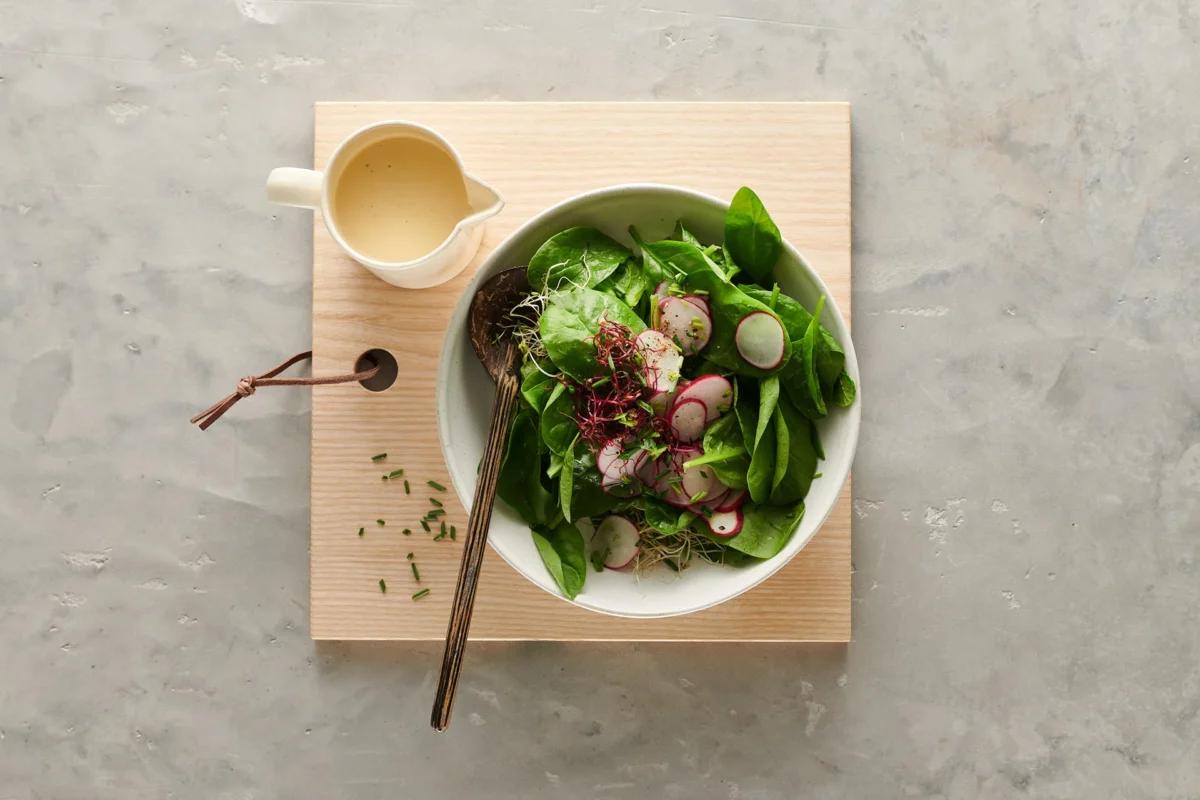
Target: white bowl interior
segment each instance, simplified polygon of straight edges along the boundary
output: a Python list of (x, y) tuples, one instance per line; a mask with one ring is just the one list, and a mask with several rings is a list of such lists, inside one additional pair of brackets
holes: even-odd
[[(707, 195), (671, 186), (642, 184), (613, 187), (574, 197), (537, 216), (517, 230), (488, 257), (456, 306), (444, 343), (438, 385), (439, 429), (446, 463), (461, 501), (469, 510), (491, 413), (495, 387), (474, 355), (466, 329), (466, 311), (477, 286), (493, 274), (511, 266), (522, 265), (550, 235), (574, 225), (590, 225), (633, 248), (627, 229), (633, 224), (648, 242), (668, 236), (679, 218), (703, 242), (720, 242), (727, 203)], [(584, 589), (573, 602), (591, 610), (627, 617), (657, 617), (691, 613), (735, 597), (770, 576), (795, 556), (813, 536), (834, 505), (851, 467), (861, 418), (859, 401), (850, 408), (835, 410), (817, 426), (827, 457), (817, 468), (824, 474), (814, 482), (806, 501), (806, 513), (798, 529), (783, 551), (773, 558), (747, 567), (723, 567), (696, 561), (680, 574), (664, 569), (637, 577), (628, 572), (589, 571)], [(846, 368), (857, 383), (859, 376), (849, 328), (825, 286), (792, 246), (786, 243), (776, 274), (782, 289), (811, 309), (821, 294), (828, 296), (822, 320), (846, 350)], [(528, 528), (519, 516), (498, 499), (492, 519), (489, 540), (493, 548), (516, 570), (551, 594), (562, 597), (535, 549)]]

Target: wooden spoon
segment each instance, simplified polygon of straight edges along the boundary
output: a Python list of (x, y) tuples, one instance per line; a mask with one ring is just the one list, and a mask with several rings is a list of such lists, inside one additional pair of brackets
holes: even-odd
[(448, 725), (467, 640), (480, 569), (484, 553), (506, 438), (518, 396), (519, 382), (516, 370), (520, 351), (505, 325), (514, 307), (530, 292), (525, 266), (506, 270), (492, 277), (476, 291), (469, 308), (469, 334), (475, 353), (496, 384), (496, 395), (489, 432), (478, 475), (464, 542), (463, 555), (448, 625), (441, 671), (430, 723), (436, 731), (444, 731)]

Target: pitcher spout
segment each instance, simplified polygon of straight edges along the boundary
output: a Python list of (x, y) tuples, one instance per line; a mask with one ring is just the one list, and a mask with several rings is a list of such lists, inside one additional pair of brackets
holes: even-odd
[(471, 176), (465, 176), (468, 204), (471, 210), (471, 215), (463, 222), (467, 224), (478, 223), (495, 215), (503, 209), (504, 203), (499, 194), (487, 184)]

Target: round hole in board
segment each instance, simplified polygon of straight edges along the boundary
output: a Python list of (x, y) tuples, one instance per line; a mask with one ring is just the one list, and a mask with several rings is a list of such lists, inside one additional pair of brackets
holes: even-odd
[(373, 377), (358, 382), (365, 388), (374, 392), (381, 392), (392, 386), (398, 377), (398, 366), (393, 354), (383, 349), (375, 348), (365, 352), (356, 360), (354, 368), (356, 372), (367, 370), (375, 366), (380, 366), (379, 371)]

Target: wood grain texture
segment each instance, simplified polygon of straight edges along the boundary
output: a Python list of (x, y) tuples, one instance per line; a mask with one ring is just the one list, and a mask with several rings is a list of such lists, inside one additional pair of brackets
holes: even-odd
[[(850, 109), (843, 103), (422, 103), (322, 103), (315, 108), (315, 164), (321, 169), (337, 144), (357, 127), (382, 119), (407, 119), (434, 127), (457, 147), (469, 171), (488, 181), (506, 199), (505, 211), (489, 222), (480, 254), (460, 277), (434, 290), (402, 290), (382, 283), (342, 254), (318, 219), (314, 219), (313, 333), (314, 375), (350, 371), (360, 353), (377, 346), (391, 351), (399, 362), (400, 380), (386, 392), (372, 393), (356, 385), (313, 388), (311, 510), (311, 636), (316, 639), (440, 640), (444, 636), (463, 542), (435, 541), (418, 527), (432, 493), (446, 504), (448, 521), (465, 532), (466, 515), (453, 493), (430, 490), (427, 478), (451, 486), (437, 437), (434, 376), (449, 312), (482, 259), (519, 224), (547, 206), (585, 190), (631, 181), (670, 182), (729, 198), (743, 183), (755, 187), (784, 233), (823, 276), (842, 311), (850, 313)], [(485, 559), (471, 631), (472, 640), (576, 640), (848, 641), (850, 636), (850, 488), (848, 484), (830, 518), (803, 551), (775, 576), (737, 599), (689, 616), (655, 620), (618, 619), (577, 608), (532, 586), (489, 549)], [(405, 556), (412, 551), (430, 595), (414, 603), (408, 595), (417, 589)], [(400, 481), (381, 481), (380, 474), (403, 466), (414, 493), (405, 495)], [(387, 450), (388, 461), (374, 464), (370, 456)], [(386, 596), (377, 588), (380, 577), (389, 582)]]

